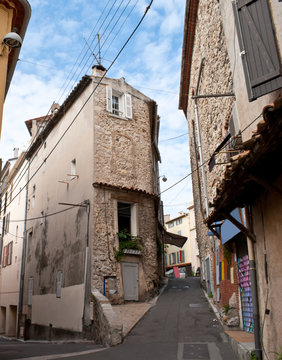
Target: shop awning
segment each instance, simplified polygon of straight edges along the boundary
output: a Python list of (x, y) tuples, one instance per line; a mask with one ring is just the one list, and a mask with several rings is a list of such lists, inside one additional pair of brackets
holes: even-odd
[(165, 231), (164, 234), (164, 243), (167, 244), (173, 245), (179, 247), (179, 248), (183, 247), (183, 246), (187, 240), (187, 237), (182, 236), (177, 234), (175, 234)]

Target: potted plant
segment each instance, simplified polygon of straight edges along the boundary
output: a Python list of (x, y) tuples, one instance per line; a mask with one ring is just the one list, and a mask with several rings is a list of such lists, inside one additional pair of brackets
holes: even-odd
[(119, 238), (119, 249), (115, 251), (115, 257), (118, 262), (122, 256), (126, 254), (136, 255), (140, 255), (141, 253), (142, 247), (139, 242), (140, 242), (141, 238), (140, 236), (133, 236), (133, 235), (129, 233), (127, 229), (124, 229), (117, 233), (117, 234)]

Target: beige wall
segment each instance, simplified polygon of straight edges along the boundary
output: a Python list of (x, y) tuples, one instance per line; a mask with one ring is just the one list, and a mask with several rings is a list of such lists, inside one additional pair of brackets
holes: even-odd
[[(195, 220), (194, 208), (193, 204), (188, 208), (189, 212), (183, 215), (170, 220), (166, 222), (167, 231), (176, 234), (182, 233), (180, 235), (184, 236), (188, 238), (182, 248), (177, 247), (173, 245), (168, 244), (165, 250), (166, 251), (167, 259), (168, 260), (167, 265), (169, 265), (169, 254), (176, 253), (180, 251), (184, 251), (185, 255), (185, 259), (184, 263), (191, 263), (192, 270), (195, 274), (198, 266), (200, 266), (198, 245), (196, 237)], [(178, 219), (182, 219), (182, 224), (176, 224), (176, 220), (180, 220)], [(173, 221), (174, 226), (170, 228), (170, 225)], [(182, 265), (179, 262), (178, 265)]]
[[(260, 320), (260, 325), (264, 324), (263, 333), (263, 344), (268, 354), (272, 352), (280, 352), (281, 343), (282, 325), (281, 299), (282, 297), (282, 264), (281, 260), (282, 248), (281, 236), (282, 230), (282, 204), (281, 197), (274, 193), (264, 193), (254, 204), (252, 210), (254, 225), (254, 231), (256, 236), (255, 251), (257, 266), (258, 289)], [(276, 186), (281, 188), (282, 181), (282, 177), (276, 181)], [(270, 309), (270, 315), (265, 315), (265, 309)], [(266, 276), (266, 270), (268, 273), (268, 279)]]
[[(32, 221), (27, 221), (26, 267), (24, 289), (24, 304), (27, 304), (28, 294), (28, 278), (33, 277), (34, 281), (33, 296), (41, 296), (56, 293), (57, 277), (57, 271), (62, 271), (62, 288), (82, 287), (84, 282), (84, 275), (87, 234), (87, 207), (75, 207), (70, 210), (49, 217), (48, 215), (70, 208), (72, 204), (78, 204), (90, 198), (91, 214), (93, 210), (93, 190), (92, 186), (93, 178), (93, 107), (92, 100), (89, 101), (68, 131), (56, 147), (57, 142), (75, 117), (91, 90), (91, 85), (73, 105), (48, 137), (30, 165), (30, 180), (28, 192), (29, 208), (27, 218), (39, 218)], [(56, 313), (61, 307), (59, 300), (50, 304), (50, 312)], [(75, 291), (73, 302), (77, 302), (77, 306), (81, 306), (81, 293)], [(30, 308), (26, 307), (26, 316), (31, 318), (32, 324), (37, 321), (33, 317), (34, 313)], [(76, 164), (76, 177), (71, 177), (71, 163), (75, 158)], [(74, 317), (69, 319), (69, 328), (76, 328), (77, 319)], [(47, 156), (55, 146), (55, 149), (44, 165), (36, 172)], [(32, 239), (29, 243), (29, 234), (32, 230)], [(45, 218), (40, 219), (42, 210)], [(90, 226), (90, 240), (92, 230)], [(67, 205), (59, 205), (63, 202)]]
[(84, 305), (83, 293), (84, 291), (83, 284), (62, 288), (61, 298), (56, 298), (56, 294), (37, 295), (33, 296), (32, 303), (32, 318), (34, 323), (48, 327), (51, 323), (53, 327), (80, 332), (82, 329), (83, 303)]
[[(11, 200), (11, 204), (7, 206), (6, 215), (10, 212), (9, 232), (3, 236), (2, 258), (3, 260), (3, 250), (5, 246), (12, 242), (12, 253), (11, 264), (0, 268), (0, 305), (3, 309), (0, 313), (0, 323), (1, 325), (0, 332), (8, 336), (15, 336), (17, 327), (17, 311), (18, 307), (20, 283), (21, 265), (24, 230), (25, 204), (25, 200), (26, 192), (24, 186), (26, 182), (25, 176), (22, 177), (22, 171), (26, 166), (26, 162), (19, 168), (19, 160), (13, 164), (16, 170), (13, 174), (13, 178), (9, 179), (11, 181), (7, 189), (9, 195), (8, 198), (8, 205)], [(23, 189), (18, 197), (13, 200), (14, 196), (17, 195), (21, 188)], [(2, 233), (2, 217), (0, 224)], [(2, 199), (2, 205), (4, 202), (5, 194)], [(11, 171), (13, 171), (13, 166), (11, 166)]]

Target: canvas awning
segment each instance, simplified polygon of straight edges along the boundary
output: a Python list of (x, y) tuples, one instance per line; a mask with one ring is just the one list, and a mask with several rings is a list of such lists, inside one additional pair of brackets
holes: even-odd
[(187, 237), (182, 236), (177, 234), (175, 234), (165, 231), (164, 234), (164, 243), (167, 244), (173, 245), (182, 248), (186, 241), (187, 241)]

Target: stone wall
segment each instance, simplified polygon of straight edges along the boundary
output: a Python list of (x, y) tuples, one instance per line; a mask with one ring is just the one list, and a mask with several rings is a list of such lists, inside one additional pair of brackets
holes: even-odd
[(93, 310), (93, 326), (94, 338), (95, 342), (100, 343), (105, 346), (114, 346), (120, 344), (122, 341), (122, 334), (123, 326), (120, 322), (113, 310), (111, 305), (108, 299), (102, 295), (97, 289), (92, 289)]
[[(232, 82), (230, 65), (227, 50), (225, 44), (225, 40), (218, 1), (215, 0), (206, 2), (202, 1), (199, 4), (197, 21), (194, 44), (191, 71), (190, 90), (188, 106), (188, 125), (190, 137), (191, 171), (196, 170), (199, 165), (197, 160), (198, 156), (197, 128), (195, 110), (195, 100), (191, 99), (193, 89), (196, 90), (199, 76), (201, 62), (203, 61), (202, 71), (199, 83), (198, 94), (220, 94), (230, 92), (232, 88)], [(226, 124), (235, 99), (228, 97), (223, 97), (219, 98), (212, 98), (196, 99), (201, 130), (201, 135), (204, 170), (207, 185), (208, 199), (210, 204), (216, 193), (216, 187), (220, 181), (224, 171), (224, 165), (216, 165), (209, 173), (208, 162), (211, 156), (217, 147), (223, 140), (226, 135)], [(202, 169), (199, 168), (198, 171), (194, 171), (192, 175), (197, 234), (199, 245), (199, 250), (202, 260), (212, 253), (214, 246), (214, 242), (212, 238), (206, 236), (207, 228), (203, 223), (204, 218), (207, 216), (204, 201), (204, 191), (203, 186), (199, 187), (199, 181), (202, 185)], [(224, 154), (216, 157), (216, 162), (226, 162), (226, 155)], [(211, 256), (211, 271), (213, 268), (213, 256)]]
[(123, 291), (121, 261), (127, 260), (123, 258), (118, 262), (115, 257), (115, 253), (119, 247), (117, 213), (117, 201), (123, 201), (137, 204), (137, 222), (138, 234), (141, 238), (140, 242), (142, 247), (141, 256), (128, 255), (126, 258), (130, 257), (132, 262), (133, 261), (139, 264), (139, 300), (146, 300), (156, 289), (159, 279), (157, 253), (157, 238), (154, 200), (141, 194), (118, 190), (110, 190), (105, 188), (95, 187), (95, 204), (93, 216), (94, 232), (92, 247), (92, 262), (93, 272), (92, 283), (102, 294), (104, 285), (104, 276), (110, 276), (115, 278), (117, 292), (110, 297), (112, 303), (123, 303)]

